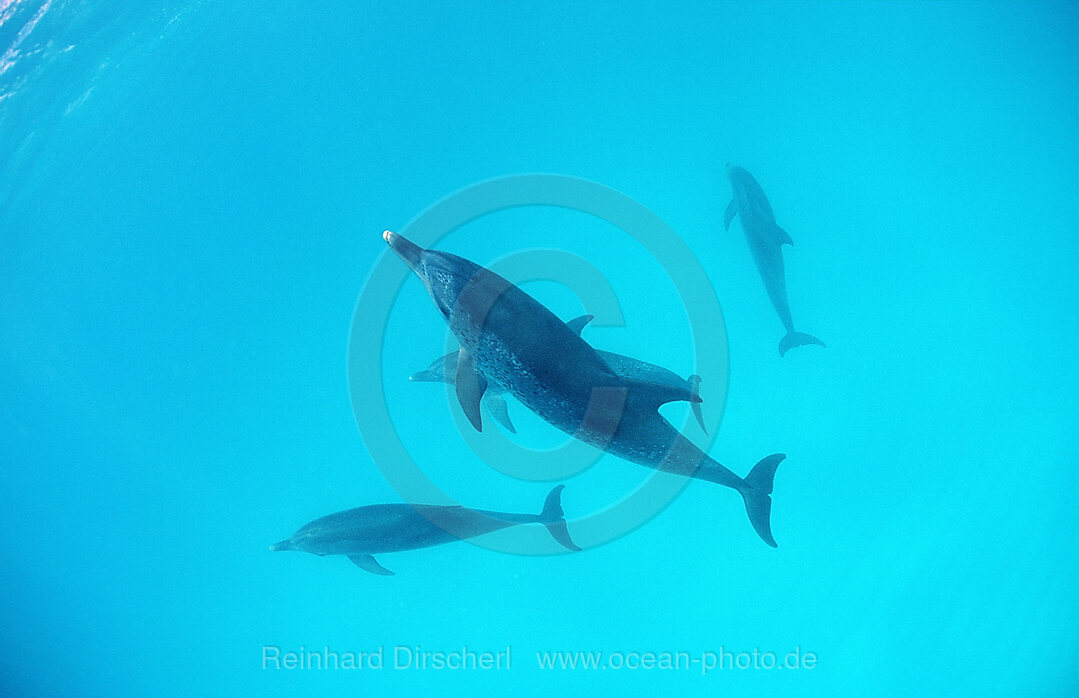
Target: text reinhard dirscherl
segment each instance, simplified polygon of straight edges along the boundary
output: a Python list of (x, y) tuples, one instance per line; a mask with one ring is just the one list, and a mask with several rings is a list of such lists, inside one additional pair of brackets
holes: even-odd
[(496, 651), (487, 650), (477, 651), (466, 646), (451, 651), (439, 650), (434, 651), (421, 648), (399, 645), (388, 649), (382, 646), (370, 651), (333, 651), (328, 646), (318, 650), (310, 650), (302, 646), (297, 650), (284, 650), (277, 646), (262, 646), (262, 669), (313, 670), (323, 669), (370, 670), (394, 669), (473, 670), (511, 669), (511, 650), (509, 646)]
[[(262, 668), (280, 670), (479, 670), (507, 670), (512, 668), (512, 646), (497, 650), (475, 650), (466, 646), (451, 650), (429, 650), (416, 646), (397, 645), (391, 648), (381, 646), (369, 651), (335, 651), (326, 646), (318, 650), (310, 650), (303, 646), (293, 650), (284, 650), (278, 646), (262, 646)], [(703, 676), (717, 670), (814, 669), (819, 659), (814, 652), (803, 650), (800, 646), (784, 654), (756, 649), (752, 651), (734, 652), (722, 647), (715, 651), (688, 652), (684, 651), (617, 651), (611, 652), (577, 651), (535, 652), (535, 658), (540, 670), (698, 670)]]

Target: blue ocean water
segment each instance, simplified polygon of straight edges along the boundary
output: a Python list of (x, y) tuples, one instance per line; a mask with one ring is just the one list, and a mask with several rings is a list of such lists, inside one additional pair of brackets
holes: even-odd
[[(1079, 10), (1074, 3), (511, 3), (213, 3), (189, 0), (97, 4), (78, 0), (0, 0), (0, 555), (3, 559), (0, 690), (5, 695), (294, 695), (447, 694), (1074, 695), (1079, 685), (1079, 515), (1076, 295), (1079, 288)], [(494, 211), (446, 233), (437, 247), (491, 265), (532, 250), (556, 252), (554, 270), (585, 282), (575, 289), (544, 267), (522, 286), (565, 320), (592, 310), (608, 284), (620, 313), (584, 330), (590, 343), (688, 374), (701, 371), (704, 414), (717, 429), (705, 438), (680, 404), (662, 412), (739, 476), (769, 452), (788, 454), (775, 477), (772, 550), (754, 534), (738, 496), (711, 483), (693, 482), (660, 513), (625, 534), (572, 555), (513, 555), (466, 543), (378, 556), (397, 576), (376, 578), (340, 558), (269, 552), (268, 546), (320, 515), (367, 504), (402, 501), (396, 468), (358, 427), (382, 412), (422, 473), (448, 497), (474, 508), (537, 513), (553, 481), (505, 474), (520, 462), (488, 462), (478, 452), (506, 434), (490, 422), (475, 436), (443, 387), (406, 380), (453, 345), (420, 281), (409, 278), (381, 323), (353, 323), (383, 264), (402, 266), (382, 242), (383, 229), (402, 230), (435, 203), (474, 184), (521, 173), (555, 173), (601, 184), (645, 206), (674, 230), (712, 282), (707, 294), (683, 296), (673, 274), (635, 236), (585, 212), (543, 205)], [(728, 161), (754, 173), (795, 245), (783, 249), (794, 324), (828, 343), (777, 355), (782, 329), (754, 267), (739, 220), (724, 232)], [(607, 455), (561, 481), (568, 525), (621, 500), (653, 472)], [(517, 444), (543, 456), (567, 438), (509, 397)], [(384, 405), (353, 404), (349, 381), (382, 381)], [(693, 339), (709, 332), (728, 337), (713, 357), (697, 355)], [(423, 653), (457, 654), (465, 668), (418, 666)], [(692, 324), (711, 293), (723, 307), (708, 328)], [(362, 653), (361, 669), (314, 667), (316, 661)], [(350, 353), (357, 337), (376, 337), (381, 356)], [(574, 276), (570, 255), (599, 274)], [(504, 656), (497, 667), (479, 667), (481, 653)], [(307, 660), (290, 669), (277, 661), (287, 652)]]

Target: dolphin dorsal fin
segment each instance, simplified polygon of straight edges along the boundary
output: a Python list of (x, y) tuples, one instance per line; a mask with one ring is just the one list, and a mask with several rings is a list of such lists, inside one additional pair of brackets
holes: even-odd
[(470, 422), (477, 431), (482, 431), (482, 423), (480, 411), (480, 403), (487, 386), (486, 378), (476, 368), (470, 354), (462, 347), (459, 353), (455, 382), (456, 393), (462, 408)]
[(687, 401), (691, 403), (701, 403), (701, 398), (687, 386), (676, 386), (651, 382), (626, 379), (628, 390), (627, 401), (632, 401), (643, 407), (649, 407), (656, 410), (665, 403), (677, 401)]
[(589, 314), (586, 314), (571, 320), (566, 323), (567, 327), (579, 335), (581, 334), (585, 326), (593, 320), (594, 316)]
[[(691, 407), (694, 415), (702, 431), (707, 435), (707, 429), (703, 417), (700, 402), (692, 402)], [(700, 375), (692, 374), (687, 380), (687, 385), (692, 395), (699, 397), (699, 390), (701, 379)]]
[(785, 245), (793, 246), (793, 242), (788, 233), (782, 228), (777, 225), (774, 225), (772, 233), (772, 242), (780, 246)]

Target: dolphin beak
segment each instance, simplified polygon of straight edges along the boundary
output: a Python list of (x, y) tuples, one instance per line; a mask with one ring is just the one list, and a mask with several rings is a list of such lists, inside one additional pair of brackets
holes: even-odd
[(386, 242), (411, 269), (418, 272), (418, 267), (424, 250), (402, 236), (391, 231), (387, 230), (383, 232), (383, 237)]
[(274, 544), (269, 547), (270, 551), (285, 551), (294, 549), (290, 539), (287, 539)]
[(432, 382), (437, 380), (437, 379), (433, 372), (429, 370), (423, 370), (423, 371), (410, 375), (408, 380), (419, 382)]

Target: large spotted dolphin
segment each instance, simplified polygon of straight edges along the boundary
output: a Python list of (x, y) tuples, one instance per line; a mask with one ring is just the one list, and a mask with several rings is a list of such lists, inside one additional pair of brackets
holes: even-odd
[[(656, 383), (663, 383), (689, 390), (692, 395), (699, 395), (700, 376), (695, 374), (684, 380), (672, 371), (656, 365), (611, 352), (597, 350), (601, 357), (618, 375)], [(440, 382), (453, 385), (455, 381), (459, 351), (453, 351), (435, 360), (425, 370), (409, 375), (409, 380), (417, 382)], [(489, 379), (482, 400), (490, 415), (511, 433), (516, 433), (504, 398), (507, 388)], [(567, 322), (567, 326), (578, 333), (593, 319), (593, 315), (583, 315)], [(692, 411), (702, 431), (707, 432), (703, 419), (700, 402), (691, 402)]]
[(271, 551), (302, 551), (321, 556), (344, 555), (359, 567), (374, 574), (394, 575), (375, 560), (374, 554), (404, 551), (444, 544), (481, 535), (516, 525), (540, 523), (546, 526), (556, 541), (568, 549), (576, 551), (581, 549), (569, 537), (561, 504), (562, 484), (549, 492), (541, 514), (520, 514), (471, 509), (461, 506), (398, 504), (369, 505), (324, 516), (305, 525), (290, 537), (271, 546)]
[(795, 331), (787, 298), (782, 245), (794, 245), (788, 233), (777, 225), (771, 206), (762, 189), (753, 176), (743, 168), (727, 164), (727, 173), (731, 182), (733, 197), (726, 210), (724, 218), (724, 228), (728, 229), (735, 215), (739, 215), (749, 247), (769, 297), (787, 333), (779, 342), (779, 352), (782, 357), (790, 348), (810, 344), (825, 346), (821, 340), (808, 334)]
[(502, 277), (470, 261), (448, 253), (421, 248), (397, 233), (384, 231), (383, 238), (421, 280), (461, 346), (454, 379), (456, 393), (466, 415), (477, 429), (481, 428), (480, 403), (489, 380), (497, 383), (545, 420), (573, 436), (613, 454), (645, 466), (721, 484), (741, 493), (753, 529), (770, 547), (776, 544), (771, 532), (770, 515), (774, 473), (785, 454), (773, 454), (759, 461), (743, 479), (698, 449), (657, 412), (665, 402), (684, 400), (700, 402), (688, 389), (621, 376), (582, 337), (536, 300)]

